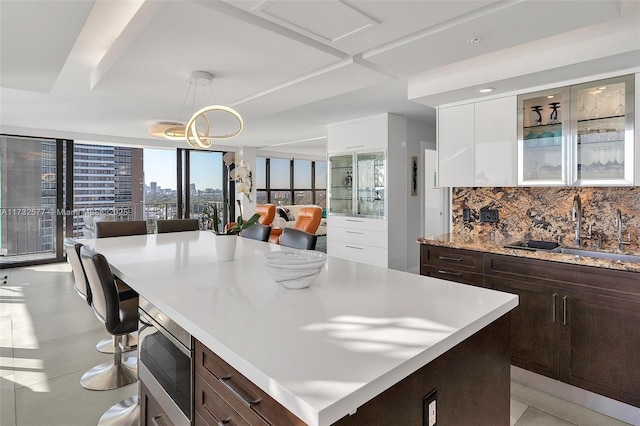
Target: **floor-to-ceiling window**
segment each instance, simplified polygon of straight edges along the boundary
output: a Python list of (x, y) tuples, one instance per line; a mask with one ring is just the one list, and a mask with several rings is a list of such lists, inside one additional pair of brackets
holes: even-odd
[(61, 239), (63, 223), (62, 173), (64, 160), (64, 141), (59, 140), (10, 136), (0, 136), (0, 162), (1, 166), (0, 183), (0, 262), (4, 264), (33, 263), (47, 261), (54, 261), (62, 259), (61, 247), (62, 243)]
[(256, 157), (256, 166), (255, 179), (258, 203), (270, 203), (278, 205), (305, 204), (315, 204), (324, 208), (326, 204), (326, 186), (327, 182), (326, 161), (315, 161), (309, 160)]

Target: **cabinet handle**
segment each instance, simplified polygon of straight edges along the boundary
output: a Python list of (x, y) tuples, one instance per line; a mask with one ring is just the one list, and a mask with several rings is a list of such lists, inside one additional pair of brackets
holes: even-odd
[(456, 276), (460, 276), (463, 274), (458, 272), (454, 272), (443, 270), (439, 270), (437, 271), (439, 274), (450, 275)]
[(454, 261), (459, 262), (463, 260), (462, 258), (456, 258), (445, 256), (438, 256), (439, 260), (450, 261)]
[(223, 377), (218, 380), (228, 389), (228, 390), (244, 404), (249, 408), (253, 405), (260, 403), (260, 398), (256, 398), (252, 400), (247, 399), (241, 392), (234, 388), (230, 382), (231, 377)]
[(348, 248), (362, 250), (364, 250), (364, 248), (360, 247), (353, 246), (347, 245), (344, 247)]
[(360, 148), (364, 147), (364, 145), (356, 145), (354, 146), (346, 146), (345, 149), (349, 149)]
[(555, 292), (552, 296), (552, 322), (555, 323), (556, 321), (556, 305), (557, 295)]
[(230, 420), (228, 419), (224, 419), (226, 420), (218, 421), (217, 424), (219, 426), (223, 426), (230, 422)]
[(162, 414), (155, 416), (151, 418), (151, 422), (153, 426), (160, 426), (160, 425), (157, 420), (158, 418), (159, 420), (162, 416)]
[(364, 223), (364, 221), (363, 220), (349, 219), (344, 220), (348, 222), (353, 222)]
[(349, 231), (345, 231), (345, 233), (356, 234), (360, 235), (364, 235), (364, 232)]
[(567, 323), (567, 297), (566, 295), (562, 297), (563, 301), (563, 325), (566, 325)]

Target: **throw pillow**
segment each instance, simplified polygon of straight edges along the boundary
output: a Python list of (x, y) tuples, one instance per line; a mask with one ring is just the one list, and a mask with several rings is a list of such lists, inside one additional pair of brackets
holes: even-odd
[(277, 209), (278, 215), (287, 221), (294, 221), (295, 219), (288, 208), (278, 207)]

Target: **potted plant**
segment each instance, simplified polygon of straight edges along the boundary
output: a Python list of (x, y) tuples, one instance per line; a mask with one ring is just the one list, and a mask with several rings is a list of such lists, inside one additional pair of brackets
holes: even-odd
[(225, 230), (220, 231), (219, 227), (220, 221), (218, 213), (218, 209), (216, 204), (206, 205), (201, 218), (212, 224), (212, 230), (216, 235), (215, 241), (216, 247), (217, 257), (219, 261), (228, 261), (233, 260), (235, 253), (236, 241), (236, 237), (240, 232), (256, 223), (261, 216), (255, 213), (250, 219), (245, 221), (242, 217), (242, 212), (240, 207), (240, 213), (234, 225)]

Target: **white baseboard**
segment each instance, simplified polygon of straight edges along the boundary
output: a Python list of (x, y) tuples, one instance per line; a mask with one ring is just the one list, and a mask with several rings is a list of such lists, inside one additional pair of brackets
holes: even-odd
[(546, 393), (589, 409), (630, 424), (636, 426), (640, 426), (640, 408), (635, 407), (621, 402), (574, 386), (513, 366), (511, 366), (511, 380), (529, 387)]

